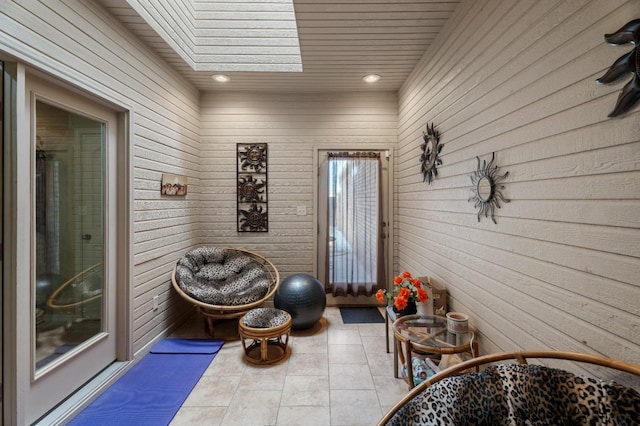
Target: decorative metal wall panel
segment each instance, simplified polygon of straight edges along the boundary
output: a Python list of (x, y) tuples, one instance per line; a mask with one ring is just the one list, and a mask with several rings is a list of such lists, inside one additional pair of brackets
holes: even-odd
[(268, 151), (266, 143), (237, 143), (237, 232), (268, 232), (268, 195), (267, 191)]

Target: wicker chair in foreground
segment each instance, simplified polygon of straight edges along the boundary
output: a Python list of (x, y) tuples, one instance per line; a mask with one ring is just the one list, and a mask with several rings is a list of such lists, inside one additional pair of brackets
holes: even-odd
[(259, 307), (275, 293), (280, 282), (278, 270), (272, 262), (259, 254), (241, 249), (213, 247), (206, 246), (190, 250), (177, 263), (172, 273), (172, 284), (177, 293), (186, 300), (194, 304), (204, 318), (210, 335), (214, 337), (214, 321), (218, 319), (230, 319), (239, 318), (252, 309)]
[[(607, 381), (579, 375), (561, 369), (526, 363), (528, 359), (560, 359), (601, 366), (610, 368), (618, 381), (626, 375), (619, 372), (630, 373), (631, 387), (640, 388), (640, 366), (601, 356), (570, 352), (548, 351), (521, 351), (486, 355), (472, 359), (443, 370), (413, 389), (384, 416), (378, 425), (440, 425), (444, 424), (469, 425), (638, 425), (640, 421), (640, 394), (637, 390), (612, 381)], [(491, 364), (479, 372), (467, 372), (471, 369), (486, 364)], [(492, 364), (498, 361), (517, 360), (515, 362)]]

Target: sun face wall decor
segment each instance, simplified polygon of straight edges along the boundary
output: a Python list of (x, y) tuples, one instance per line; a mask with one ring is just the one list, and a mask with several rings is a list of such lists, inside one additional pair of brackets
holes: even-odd
[(268, 152), (266, 143), (237, 143), (237, 232), (268, 232), (268, 205), (267, 184)]
[(429, 185), (437, 176), (437, 167), (442, 165), (439, 155), (443, 146), (440, 142), (440, 132), (435, 129), (434, 123), (432, 123), (430, 128), (427, 123), (427, 131), (422, 133), (424, 142), (421, 146), (422, 153), (420, 158), (421, 166), (421, 171), (423, 175), (423, 182), (427, 182)]
[(238, 200), (241, 202), (264, 202), (266, 199), (266, 195), (265, 191), (266, 187), (266, 180), (263, 178), (257, 179), (252, 175), (246, 175), (240, 174), (238, 177)]
[(268, 232), (268, 217), (267, 212), (264, 206), (257, 203), (252, 203), (245, 209), (239, 209), (239, 227), (238, 231), (243, 232)]
[(264, 171), (266, 173), (267, 161), (267, 143), (256, 143), (254, 144), (237, 144), (238, 148), (238, 154), (241, 164), (240, 166), (242, 170), (252, 170), (257, 173)]
[(631, 80), (625, 85), (620, 93), (616, 104), (613, 110), (607, 117), (616, 117), (626, 112), (633, 107), (636, 102), (640, 99), (640, 18), (629, 22), (613, 34), (605, 34), (605, 41), (612, 45), (632, 44), (636, 46), (628, 53), (618, 58), (604, 75), (595, 81), (602, 84), (612, 83), (623, 77), (630, 73), (632, 74)]
[(490, 162), (483, 161), (481, 166), (480, 158), (477, 156), (477, 170), (470, 176), (472, 184), (472, 188), (473, 196), (468, 199), (469, 202), (474, 200), (474, 207), (479, 209), (477, 215), (478, 223), (482, 215), (488, 217), (490, 212), (492, 221), (497, 224), (494, 215), (495, 207), (500, 208), (500, 201), (507, 203), (511, 200), (504, 198), (501, 192), (504, 187), (500, 182), (509, 175), (509, 171), (502, 175), (498, 175), (498, 166), (494, 164), (495, 160), (495, 151)]

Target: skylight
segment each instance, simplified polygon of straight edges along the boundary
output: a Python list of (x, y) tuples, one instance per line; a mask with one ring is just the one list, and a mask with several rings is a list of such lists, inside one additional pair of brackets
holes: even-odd
[(302, 63), (293, 0), (274, 0), (267, 2), (250, 2), (237, 0), (125, 0), (195, 71), (221, 71), (302, 72)]

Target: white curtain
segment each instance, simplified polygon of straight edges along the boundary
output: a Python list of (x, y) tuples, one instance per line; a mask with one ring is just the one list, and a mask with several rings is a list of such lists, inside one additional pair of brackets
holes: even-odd
[(381, 212), (381, 165), (380, 154), (376, 152), (362, 152), (352, 153), (329, 153), (328, 194), (328, 217), (326, 277), (325, 290), (335, 296), (354, 295), (370, 295), (379, 288), (384, 288), (384, 257), (382, 239)]

